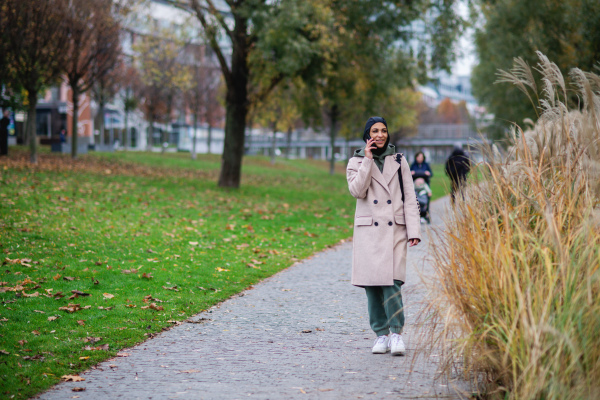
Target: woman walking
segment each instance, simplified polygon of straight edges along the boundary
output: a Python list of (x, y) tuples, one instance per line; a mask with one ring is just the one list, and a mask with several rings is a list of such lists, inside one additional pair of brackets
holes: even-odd
[(395, 146), (389, 144), (390, 140), (385, 119), (381, 117), (372, 117), (367, 121), (364, 131), (363, 139), (366, 143), (365, 147), (356, 151), (347, 166), (347, 178), (350, 192), (357, 200), (354, 229), (353, 248), (352, 284), (366, 289), (370, 324), (377, 337), (372, 350), (373, 354), (384, 354), (391, 350), (391, 355), (404, 355), (405, 346), (401, 336), (404, 324), (404, 316), (401, 292), (401, 287), (405, 281), (407, 243), (412, 247), (421, 241), (419, 208), (415, 195), (412, 177), (409, 166), (405, 158), (395, 153)]

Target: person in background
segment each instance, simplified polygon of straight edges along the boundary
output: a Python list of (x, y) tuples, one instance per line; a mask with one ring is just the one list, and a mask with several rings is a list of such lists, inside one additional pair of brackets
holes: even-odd
[(413, 179), (420, 177), (422, 177), (429, 186), (429, 182), (430, 184), (430, 179), (433, 175), (432, 171), (429, 164), (424, 160), (426, 160), (425, 156), (423, 152), (419, 152), (415, 155), (415, 159), (410, 168)]
[(462, 146), (457, 145), (446, 162), (445, 169), (446, 174), (450, 177), (452, 186), (451, 189), (451, 195), (452, 203), (454, 203), (456, 198), (456, 193), (463, 190), (466, 180), (471, 168), (471, 162), (466, 152), (462, 150)]
[(66, 132), (64, 128), (62, 128), (59, 133), (60, 144), (61, 143), (66, 143)]
[(10, 112), (7, 108), (3, 112), (3, 116), (0, 120), (0, 156), (8, 156), (8, 127), (10, 123)]

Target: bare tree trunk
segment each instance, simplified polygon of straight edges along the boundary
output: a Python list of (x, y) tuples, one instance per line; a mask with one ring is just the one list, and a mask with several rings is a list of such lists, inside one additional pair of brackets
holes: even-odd
[(248, 110), (248, 79), (249, 75), (248, 56), (250, 43), (247, 39), (247, 21), (238, 15), (234, 15), (235, 25), (233, 33), (234, 39), (232, 44), (231, 73), (226, 79), (227, 84), (226, 103), (226, 126), (221, 168), (218, 185), (223, 187), (240, 188), (242, 160), (244, 153), (244, 148), (246, 121)]
[(335, 171), (335, 145), (336, 129), (338, 114), (338, 109), (337, 105), (332, 105), (330, 113), (330, 124), (331, 122), (330, 131), (331, 156), (330, 161), (330, 175), (334, 175)]
[(124, 128), (125, 128), (123, 147), (125, 151), (126, 150), (130, 148), (131, 144), (131, 136), (129, 131), (128, 122), (128, 116), (129, 113), (126, 109), (125, 114)]
[(150, 119), (150, 123), (149, 130), (147, 136), (147, 151), (151, 151), (153, 146), (153, 143), (152, 143), (154, 136), (154, 119), (152, 118)]
[(100, 121), (99, 128), (99, 144), (104, 144), (104, 137), (105, 117), (105, 105), (103, 99), (101, 99), (99, 103), (99, 112), (100, 116), (99, 121)]
[(273, 137), (272, 135), (271, 152), (271, 157), (270, 161), (271, 165), (274, 165), (276, 160), (276, 124), (277, 123), (273, 122), (272, 127)]
[(208, 154), (211, 154), (212, 136), (212, 126), (209, 122), (208, 124), (207, 141), (207, 150)]
[[(246, 100), (247, 96), (243, 94), (242, 101), (228, 101), (226, 112), (226, 128), (224, 145), (220, 175), (218, 184), (220, 187), (239, 188), (241, 177), (242, 158), (243, 158), (245, 134), (245, 123), (247, 112)], [(244, 93), (245, 91), (246, 82), (244, 82)]]
[(29, 106), (28, 111), (27, 117), (26, 134), (25, 140), (29, 141), (30, 153), (30, 162), (33, 164), (37, 164), (38, 158), (38, 143), (36, 129), (36, 114), (37, 96), (37, 92), (30, 91), (28, 97)]
[(71, 153), (72, 159), (77, 159), (78, 131), (78, 127), (79, 95), (79, 90), (75, 84), (70, 88), (72, 88), (73, 113), (72, 120), (72, 146)]
[(288, 127), (287, 136), (286, 155), (286, 159), (290, 159), (291, 147), (292, 127)]
[(196, 144), (197, 126), (197, 113), (194, 113), (193, 119), (194, 118), (193, 122), (194, 130), (193, 134), (192, 152), (191, 156), (192, 160), (195, 160), (197, 158), (196, 149)]

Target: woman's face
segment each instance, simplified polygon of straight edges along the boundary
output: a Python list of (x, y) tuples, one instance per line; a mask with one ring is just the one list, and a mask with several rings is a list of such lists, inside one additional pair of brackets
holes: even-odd
[(388, 135), (388, 131), (386, 126), (383, 123), (379, 122), (370, 127), (370, 135), (373, 140), (377, 148), (383, 148), (387, 140)]
[(422, 154), (418, 154), (416, 157), (417, 164), (418, 163), (423, 163), (424, 161), (424, 155)]

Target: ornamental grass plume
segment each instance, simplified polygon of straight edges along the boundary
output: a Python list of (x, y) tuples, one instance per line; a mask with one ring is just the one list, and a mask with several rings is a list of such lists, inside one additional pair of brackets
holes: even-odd
[[(447, 230), (438, 232), (434, 254), (437, 277), (430, 282), (431, 296), (428, 306), (433, 346), (444, 346), (444, 367), (449, 371), (459, 364), (464, 373), (472, 379), (479, 394), (492, 399), (597, 399), (600, 392), (600, 76), (573, 68), (567, 84), (559, 69), (539, 52), (539, 67), (533, 70), (522, 60), (516, 58), (514, 70), (499, 72), (499, 82), (514, 83), (538, 103), (539, 119), (526, 132), (517, 126), (511, 131), (510, 146), (502, 159), (487, 147), (486, 177), (467, 188), (464, 202), (457, 202), (447, 218)], [(541, 76), (538, 94), (534, 80), (534, 71)]]

